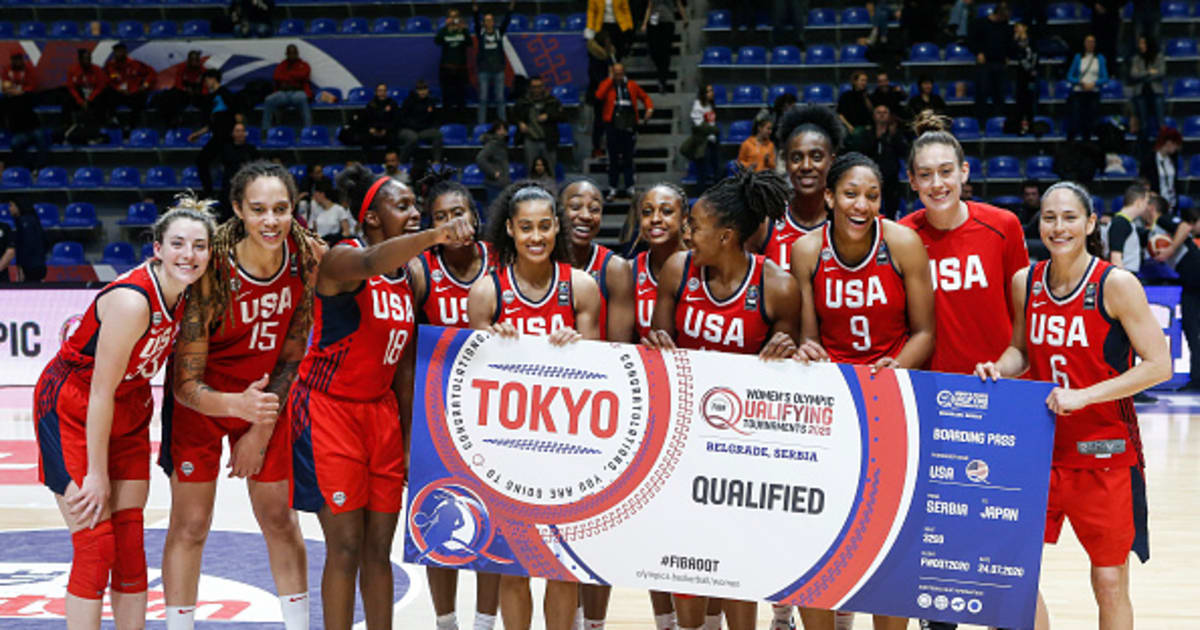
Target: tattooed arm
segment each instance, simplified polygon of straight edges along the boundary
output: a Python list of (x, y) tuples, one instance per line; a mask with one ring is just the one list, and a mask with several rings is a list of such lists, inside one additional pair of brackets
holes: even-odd
[(304, 280), (304, 288), (302, 296), (293, 313), (280, 354), (270, 376), (266, 391), (276, 395), (281, 404), (286, 404), (291, 385), (296, 377), (301, 360), (305, 354), (313, 317), (313, 305), (317, 270), (320, 262), (320, 257), (325, 251), (324, 241), (317, 241), (309, 245), (318, 256), (307, 261), (302, 273)]

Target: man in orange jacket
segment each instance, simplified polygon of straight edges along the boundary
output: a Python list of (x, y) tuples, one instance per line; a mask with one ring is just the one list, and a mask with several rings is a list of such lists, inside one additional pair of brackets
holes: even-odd
[[(633, 157), (635, 150), (637, 125), (646, 123), (653, 114), (653, 102), (643, 89), (635, 82), (626, 77), (623, 64), (617, 63), (612, 66), (610, 76), (598, 85), (595, 96), (603, 105), (602, 109), (607, 139), (609, 189), (607, 195), (608, 200), (614, 199), (617, 193), (619, 175), (623, 172), (627, 194), (632, 198), (635, 182)], [(639, 117), (638, 102), (644, 104), (645, 114)]]

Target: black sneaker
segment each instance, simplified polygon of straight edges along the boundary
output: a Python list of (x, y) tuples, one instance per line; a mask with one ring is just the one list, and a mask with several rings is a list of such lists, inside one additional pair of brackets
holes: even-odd
[(1190, 380), (1182, 386), (1176, 389), (1175, 391), (1181, 393), (1200, 393), (1200, 383)]

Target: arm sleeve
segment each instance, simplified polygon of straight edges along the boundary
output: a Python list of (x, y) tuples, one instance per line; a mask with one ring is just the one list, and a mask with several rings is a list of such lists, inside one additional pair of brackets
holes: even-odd
[(1072, 85), (1078, 85), (1080, 80), (1080, 75), (1079, 77), (1081, 56), (1077, 53), (1074, 57), (1069, 70), (1068, 69), (1067, 78), (1068, 82)]

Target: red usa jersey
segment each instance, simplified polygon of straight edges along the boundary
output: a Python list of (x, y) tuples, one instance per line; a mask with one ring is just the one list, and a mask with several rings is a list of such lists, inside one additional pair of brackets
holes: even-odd
[(927, 367), (931, 370), (963, 374), (973, 373), (976, 363), (993, 360), (1001, 354), (1011, 341), (1012, 330), (1011, 281), (1015, 273), (1029, 265), (1029, 259), (1021, 226), (1014, 213), (986, 204), (967, 201), (968, 219), (961, 225), (951, 230), (939, 230), (928, 222), (925, 208), (906, 216), (899, 223), (915, 230), (922, 239), (929, 257), (935, 301), (935, 327), (936, 343)]
[(121, 382), (117, 390), (118, 395), (146, 385), (165, 363), (175, 341), (179, 328), (178, 323), (184, 311), (187, 295), (185, 290), (172, 310), (165, 305), (161, 288), (151, 266), (154, 262), (146, 262), (122, 275), (104, 288), (95, 298), (83, 316), (79, 326), (63, 344), (58, 355), (86, 384), (90, 384), (101, 322), (96, 311), (96, 304), (100, 297), (117, 288), (132, 289), (142, 294), (148, 302), (150, 313), (148, 328), (134, 346)]
[(571, 274), (572, 268), (567, 262), (554, 263), (554, 272), (549, 291), (539, 300), (532, 300), (522, 294), (510, 265), (491, 273), (496, 292), (496, 309), (492, 323), (510, 322), (521, 334), (539, 336), (548, 335), (562, 328), (575, 328), (575, 315)]
[(269, 278), (257, 278), (244, 269), (231, 255), (225, 263), (229, 268), (231, 305), (227, 311), (215, 314), (213, 332), (210, 337), (206, 373), (229, 377), (248, 384), (273, 370), (279, 355), (297, 305), (304, 295), (304, 282), (300, 272), (294, 239), (289, 236), (283, 249), (283, 261), (279, 269)]
[(419, 259), (425, 279), (426, 295), (419, 307), (426, 321), (430, 324), (453, 327), (469, 327), (467, 301), (470, 287), (474, 281), (493, 271), (496, 263), (495, 255), (486, 243), (479, 241), (476, 246), (483, 261), (477, 274), (472, 278), (461, 280), (455, 276), (443, 260), (439, 248), (426, 250)]
[[(1103, 286), (1108, 274), (1115, 267), (1094, 257), (1079, 284), (1069, 295), (1060, 298), (1050, 293), (1048, 279), (1049, 261), (1042, 261), (1031, 267), (1028, 275), (1025, 319), (1030, 379), (1054, 382), (1063, 387), (1075, 389), (1085, 388), (1123, 373), (1133, 366), (1133, 352), (1127, 335), (1120, 323), (1109, 316), (1104, 307)], [(1066, 415), (1057, 416), (1053, 460), (1055, 466), (1079, 468), (1143, 465), (1139, 427), (1132, 397), (1091, 405)]]
[(718, 301), (711, 294), (708, 287), (705, 270), (692, 264), (690, 252), (687, 257), (683, 279), (678, 290), (675, 317), (675, 344), (680, 348), (720, 351), (739, 354), (757, 354), (769, 339), (772, 323), (766, 315), (764, 273), (765, 259), (763, 255), (751, 255), (746, 275), (739, 288), (728, 298)]
[(598, 324), (602, 338), (607, 338), (607, 307), (608, 303), (607, 268), (609, 261), (615, 254), (607, 248), (592, 242), (592, 254), (587, 264), (582, 270), (587, 272), (598, 285), (601, 297), (601, 306)]
[[(369, 278), (353, 291), (331, 296), (317, 295), (314, 304), (314, 322), (312, 339), (299, 371), (299, 377), (307, 387), (337, 397), (360, 401), (373, 401), (385, 395), (390, 389), (397, 366), (407, 344), (413, 336), (415, 323), (412, 290), (402, 269), (397, 277), (379, 275)], [(355, 247), (366, 247), (360, 239), (338, 243)]]
[(797, 224), (792, 216), (789, 204), (789, 210), (785, 212), (783, 217), (768, 223), (768, 232), (763, 244), (762, 253), (766, 258), (776, 263), (785, 271), (790, 271), (790, 260), (792, 244), (803, 235), (823, 227), (827, 221), (823, 220), (812, 228), (807, 228)]
[(867, 256), (857, 265), (851, 266), (841, 260), (832, 241), (831, 224), (827, 223), (824, 229), (824, 242), (813, 277), (813, 295), (822, 344), (834, 362), (865, 364), (873, 363), (881, 358), (897, 356), (909, 337), (905, 284), (902, 277), (895, 267), (882, 233), (882, 220), (876, 218), (874, 241)]
[(634, 260), (636, 332), (639, 339), (646, 337), (651, 329), (658, 288), (658, 281), (655, 277), (650, 267), (649, 250), (639, 253)]

